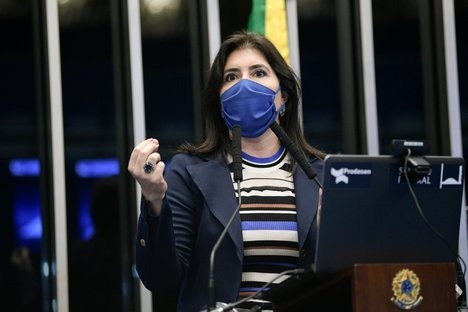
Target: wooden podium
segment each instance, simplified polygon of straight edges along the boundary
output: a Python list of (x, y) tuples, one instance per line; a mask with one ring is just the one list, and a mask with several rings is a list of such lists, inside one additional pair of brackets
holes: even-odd
[(276, 311), (319, 311), (386, 312), (410, 311), (425, 312), (451, 312), (456, 311), (456, 304), (455, 287), (456, 275), (453, 263), (409, 263), (395, 264), (357, 264), (347, 271), (331, 276), (318, 276), (312, 273), (308, 273), (297, 277), (292, 277), (265, 294), (263, 298), (274, 302)]

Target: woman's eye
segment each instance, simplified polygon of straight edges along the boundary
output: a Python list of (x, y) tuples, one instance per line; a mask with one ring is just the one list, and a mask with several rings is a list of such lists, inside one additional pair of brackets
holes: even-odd
[(266, 76), (266, 72), (263, 70), (258, 70), (254, 72), (254, 76), (257, 77), (262, 77)]
[(226, 83), (227, 82), (230, 82), (235, 80), (236, 78), (237, 77), (233, 74), (227, 74), (224, 79)]

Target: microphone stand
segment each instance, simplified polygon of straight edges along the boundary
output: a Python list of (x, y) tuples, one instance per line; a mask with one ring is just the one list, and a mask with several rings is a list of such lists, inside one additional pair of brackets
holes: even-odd
[(210, 258), (210, 267), (209, 272), (208, 287), (209, 291), (208, 296), (209, 301), (208, 312), (213, 311), (217, 311), (215, 293), (215, 282), (214, 269), (215, 255), (218, 248), (221, 242), (226, 235), (233, 221), (237, 215), (240, 209), (241, 204), (240, 189), (240, 181), (237, 181), (238, 194), (239, 198), (237, 207), (232, 215), (214, 246), (211, 253)]
[(289, 137), (283, 129), (277, 122), (273, 122), (270, 126), (271, 129), (275, 134), (286, 149), (292, 156), (307, 175), (309, 179), (314, 180), (317, 185), (318, 185), (321, 190), (323, 187), (317, 178), (317, 175), (310, 164), (307, 160), (304, 155)]
[(241, 130), (240, 126), (236, 125), (232, 128), (232, 142), (233, 164), (233, 171), (234, 181), (237, 182), (238, 204), (236, 208), (212, 249), (210, 256), (209, 270), (208, 287), (208, 312), (212, 311), (216, 311), (215, 279), (214, 272), (215, 255), (222, 241), (226, 235), (232, 223), (239, 212), (242, 200), (241, 199), (241, 192), (240, 183), (243, 179), (242, 174), (242, 167), (241, 144)]

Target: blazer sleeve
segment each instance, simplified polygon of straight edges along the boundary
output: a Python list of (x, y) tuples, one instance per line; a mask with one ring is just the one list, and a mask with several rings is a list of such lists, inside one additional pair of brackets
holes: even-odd
[(173, 157), (165, 173), (165, 177), (168, 186), (160, 216), (153, 216), (150, 212), (148, 205), (142, 200), (137, 229), (136, 254), (136, 266), (138, 274), (144, 285), (156, 295), (177, 297), (181, 281), (189, 267), (196, 235), (200, 205), (200, 194), (187, 171), (186, 167), (191, 160), (190, 156), (180, 154)]

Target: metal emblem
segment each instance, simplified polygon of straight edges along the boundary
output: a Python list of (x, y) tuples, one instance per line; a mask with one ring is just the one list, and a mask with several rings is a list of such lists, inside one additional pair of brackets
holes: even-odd
[(393, 279), (392, 286), (394, 297), (391, 298), (391, 300), (399, 309), (404, 310), (410, 310), (415, 308), (420, 305), (423, 300), (423, 297), (419, 295), (421, 289), (421, 285), (419, 279), (416, 274), (412, 271), (408, 269), (403, 269), (397, 273)]

